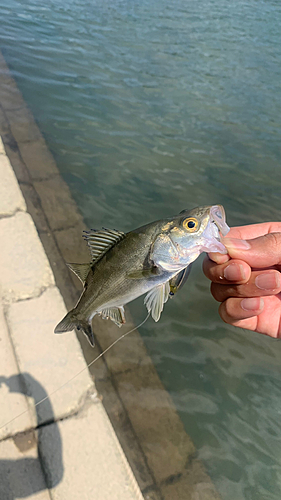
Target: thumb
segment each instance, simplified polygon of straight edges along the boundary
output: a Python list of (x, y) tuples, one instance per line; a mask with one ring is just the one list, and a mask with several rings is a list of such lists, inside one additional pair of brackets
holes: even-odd
[(223, 242), (226, 247), (231, 258), (236, 259), (240, 259), (244, 261), (254, 268), (255, 267), (259, 268), (268, 267), (281, 264), (281, 232), (274, 233), (270, 233), (251, 240), (242, 240), (224, 237)]

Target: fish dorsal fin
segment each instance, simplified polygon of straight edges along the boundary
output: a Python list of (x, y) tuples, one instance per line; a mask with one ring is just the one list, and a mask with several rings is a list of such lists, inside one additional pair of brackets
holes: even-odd
[(146, 306), (148, 311), (156, 322), (160, 319), (161, 313), (163, 311), (164, 303), (166, 303), (168, 299), (170, 289), (169, 282), (167, 282), (155, 287), (147, 293), (146, 298), (145, 296), (144, 302)]
[(74, 263), (67, 263), (67, 265), (71, 270), (80, 280), (84, 285), (85, 282), (91, 266), (91, 263), (82, 264)]
[(125, 237), (125, 233), (116, 230), (112, 230), (104, 228), (100, 230), (96, 230), (92, 229), (89, 231), (84, 231), (83, 237), (86, 240), (91, 252), (92, 260), (94, 262), (98, 260), (112, 247)]
[(103, 319), (110, 319), (119, 327), (121, 327), (127, 321), (125, 320), (124, 307), (122, 306), (118, 307), (115, 307), (103, 309), (100, 314)]

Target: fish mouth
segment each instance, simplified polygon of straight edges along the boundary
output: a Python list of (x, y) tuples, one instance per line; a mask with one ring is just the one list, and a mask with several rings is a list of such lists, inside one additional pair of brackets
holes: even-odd
[(223, 206), (221, 205), (215, 205), (210, 208), (210, 220), (215, 224), (222, 235), (222, 236), (226, 236), (226, 235), (230, 230), (230, 229), (226, 222), (225, 211)]
[(225, 217), (225, 212), (223, 206), (219, 205), (215, 205), (210, 208), (208, 224), (202, 234), (204, 242), (203, 246), (201, 251), (210, 252), (218, 252), (223, 254), (227, 254), (226, 248), (221, 241), (221, 236), (225, 236), (229, 231), (230, 229), (226, 222)]

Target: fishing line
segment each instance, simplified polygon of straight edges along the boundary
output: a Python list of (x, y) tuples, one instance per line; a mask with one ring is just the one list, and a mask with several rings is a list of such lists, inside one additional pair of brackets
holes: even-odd
[[(121, 340), (127, 336), (134, 331), (143, 326), (149, 317), (150, 313), (148, 313), (146, 317), (140, 324), (129, 331), (125, 333), (109, 345), (108, 347), (86, 366), (72, 377), (66, 382), (53, 391), (47, 396), (42, 399), (36, 403), (35, 402), (34, 408), (38, 406), (60, 390), (72, 381), (101, 358), (103, 356), (113, 347)], [(0, 427), (0, 430), (28, 412), (30, 410), (25, 410)]]

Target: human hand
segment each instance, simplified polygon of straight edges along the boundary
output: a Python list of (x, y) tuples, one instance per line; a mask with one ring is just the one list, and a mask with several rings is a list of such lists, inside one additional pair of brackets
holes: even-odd
[(231, 228), (227, 236), (223, 241), (228, 251), (228, 255), (216, 254), (208, 254), (203, 263), (203, 270), (205, 274), (211, 281), (211, 292), (215, 299), (220, 302), (219, 313), (224, 321), (235, 326), (258, 332), (276, 338), (281, 338), (281, 223), (271, 222)]

